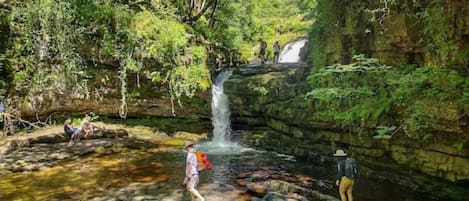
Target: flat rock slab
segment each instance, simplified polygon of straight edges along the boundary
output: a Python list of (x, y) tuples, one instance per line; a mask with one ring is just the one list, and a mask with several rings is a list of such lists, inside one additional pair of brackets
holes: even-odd
[[(67, 142), (70, 140), (70, 136), (66, 135), (62, 132), (55, 132), (36, 134), (26, 135), (8, 138), (0, 143), (0, 155), (4, 155), (9, 153), (15, 150), (25, 147), (29, 147), (35, 144), (50, 144)], [(124, 129), (102, 129), (97, 131), (91, 135), (85, 136), (87, 137), (81, 136), (80, 139), (83, 140), (93, 139), (112, 138), (116, 138), (129, 136), (128, 132)]]
[(89, 140), (70, 143), (68, 142), (48, 144), (35, 144), (29, 147), (25, 147), (11, 151), (7, 154), (0, 155), (0, 175), (14, 172), (33, 171), (52, 166), (68, 160), (72, 160), (84, 155), (103, 152), (113, 146), (123, 145), (124, 140), (96, 139)]

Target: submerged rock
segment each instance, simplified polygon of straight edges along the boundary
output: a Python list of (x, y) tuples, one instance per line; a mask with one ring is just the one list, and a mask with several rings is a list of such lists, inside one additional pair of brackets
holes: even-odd
[(269, 188), (269, 186), (261, 182), (248, 182), (246, 185), (247, 188), (253, 193), (257, 196), (261, 197), (265, 195), (267, 192)]

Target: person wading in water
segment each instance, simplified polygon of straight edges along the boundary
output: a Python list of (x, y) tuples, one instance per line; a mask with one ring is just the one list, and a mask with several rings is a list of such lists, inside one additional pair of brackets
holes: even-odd
[(342, 201), (353, 201), (353, 189), (355, 181), (358, 177), (358, 168), (355, 159), (347, 157), (347, 154), (343, 150), (339, 149), (332, 155), (337, 158), (337, 177), (336, 184), (339, 188), (339, 193)]
[(187, 142), (185, 146), (184, 147), (187, 151), (186, 164), (185, 177), (183, 183), (186, 187), (187, 191), (189, 191), (191, 195), (191, 201), (195, 201), (195, 197), (196, 198), (200, 201), (206, 201), (196, 189), (197, 185), (199, 181), (199, 173), (197, 169), (197, 160), (193, 143)]

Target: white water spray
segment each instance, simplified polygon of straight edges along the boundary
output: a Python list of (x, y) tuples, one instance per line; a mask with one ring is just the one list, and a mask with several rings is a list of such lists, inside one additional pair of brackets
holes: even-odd
[(300, 52), (301, 48), (305, 46), (305, 45), (308, 40), (306, 39), (301, 39), (299, 40), (298, 40), (288, 43), (285, 47), (281, 52), (279, 58), (279, 63), (298, 63), (300, 60)]
[(229, 102), (228, 97), (224, 94), (223, 85), (226, 80), (232, 75), (232, 71), (222, 71), (216, 78), (212, 87), (212, 101), (211, 105), (212, 113), (213, 137), (212, 141), (201, 144), (195, 147), (210, 154), (216, 154), (227, 155), (240, 154), (247, 150), (251, 150), (231, 141), (231, 137), (230, 116)]
[(214, 128), (213, 131), (213, 143), (221, 145), (228, 144), (230, 141), (231, 128), (230, 127), (230, 115), (229, 102), (227, 97), (224, 93), (223, 86), (224, 82), (232, 75), (232, 71), (222, 71), (216, 78), (214, 83), (212, 87), (212, 101), (211, 105), (212, 115), (212, 124)]

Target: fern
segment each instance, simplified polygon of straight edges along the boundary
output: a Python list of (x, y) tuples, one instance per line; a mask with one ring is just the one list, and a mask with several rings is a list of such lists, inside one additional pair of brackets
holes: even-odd
[[(356, 127), (360, 130), (367, 128), (379, 128), (379, 123), (385, 121), (397, 124), (403, 124), (403, 129), (410, 138), (426, 138), (423, 134), (442, 114), (435, 113), (430, 115), (427, 111), (433, 100), (444, 101), (457, 100), (461, 108), (468, 108), (469, 93), (464, 89), (468, 85), (469, 80), (456, 71), (448, 69), (428, 67), (404, 66), (398, 69), (380, 64), (377, 59), (367, 58), (362, 55), (356, 55), (352, 64), (336, 64), (315, 70), (308, 76), (308, 81), (313, 89), (305, 95), (305, 99), (315, 99), (315, 109), (320, 116), (329, 120), (340, 122), (342, 127)], [(379, 139), (387, 136), (378, 135)]]

